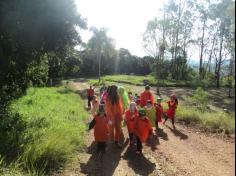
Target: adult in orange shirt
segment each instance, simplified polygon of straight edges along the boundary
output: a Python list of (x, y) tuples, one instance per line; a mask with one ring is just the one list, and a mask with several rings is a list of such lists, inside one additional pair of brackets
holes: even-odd
[(88, 108), (91, 108), (91, 102), (93, 99), (93, 97), (95, 93), (93, 88), (92, 87), (91, 85), (89, 89), (87, 89), (87, 94), (88, 104)]
[(147, 102), (147, 100), (150, 100), (153, 106), (154, 102), (154, 98), (151, 92), (150, 91), (150, 86), (146, 85), (148, 86), (145, 86), (145, 90), (142, 94), (141, 92), (140, 99), (140, 106), (142, 107), (146, 106)]
[(121, 137), (122, 133), (121, 128), (122, 116), (123, 112), (123, 108), (121, 99), (118, 94), (118, 90), (117, 86), (113, 85), (109, 87), (108, 86), (107, 95), (105, 106), (105, 111), (109, 120), (109, 127), (110, 139), (113, 141), (115, 141), (115, 144), (119, 147), (121, 147), (120, 140), (121, 142)]

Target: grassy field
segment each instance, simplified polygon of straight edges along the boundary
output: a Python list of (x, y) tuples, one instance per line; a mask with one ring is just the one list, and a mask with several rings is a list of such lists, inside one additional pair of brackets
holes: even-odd
[[(20, 139), (20, 150), (17, 162), (17, 167), (12, 165), (8, 168), (14, 172), (19, 172), (19, 168), (23, 168), (31, 175), (39, 175), (61, 166), (71, 159), (72, 154), (77, 150), (80, 149), (83, 144), (83, 136), (85, 129), (85, 125), (84, 121), (88, 115), (84, 107), (84, 103), (79, 96), (68, 89), (60, 87), (62, 88), (30, 88), (25, 96), (12, 103), (11, 108), (11, 112), (14, 114), (18, 114), (26, 124), (25, 128), (21, 134)], [(4, 166), (3, 161), (0, 156), (0, 165)], [(0, 170), (0, 176), (1, 174), (1, 168)]]
[[(140, 86), (145, 85), (147, 81), (148, 84), (153, 86), (157, 84), (157, 81), (154, 76), (150, 75), (145, 76), (127, 75), (109, 75), (101, 77), (102, 83), (107, 83), (111, 82), (116, 83), (123, 83), (135, 85)], [(159, 80), (159, 84), (162, 86), (169, 87), (196, 87), (201, 86), (205, 87), (209, 86), (213, 86), (215, 85), (211, 85), (209, 82), (205, 81), (201, 81), (197, 80), (189, 81), (177, 80), (179, 81), (173, 80)], [(97, 79), (89, 79), (89, 83), (94, 85), (98, 85), (98, 83)]]

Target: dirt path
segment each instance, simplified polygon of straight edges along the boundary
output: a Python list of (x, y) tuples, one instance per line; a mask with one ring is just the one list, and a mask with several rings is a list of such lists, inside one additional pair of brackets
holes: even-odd
[[(83, 152), (78, 153), (78, 157), (76, 161), (62, 172), (60, 175), (72, 176), (76, 175), (80, 176), (80, 175), (117, 176), (151, 175), (155, 176), (159, 175), (175, 176), (231, 176), (235, 175), (234, 167), (235, 159), (234, 140), (228, 141), (214, 137), (211, 135), (202, 133), (180, 125), (176, 125), (177, 129), (173, 130), (169, 127), (171, 123), (167, 123), (166, 127), (162, 125), (153, 140), (149, 140), (144, 147), (143, 156), (137, 156), (133, 150), (133, 148), (128, 147), (126, 140), (124, 143), (124, 147), (121, 149), (115, 148), (112, 143), (109, 143), (107, 151), (102, 161), (96, 158), (95, 147), (93, 140), (93, 133), (91, 132), (87, 134), (85, 138), (87, 149)], [(87, 83), (73, 83), (73, 85), (78, 91), (78, 93), (82, 93), (87, 86)], [(124, 135), (127, 139), (127, 132), (125, 127), (123, 129)]]

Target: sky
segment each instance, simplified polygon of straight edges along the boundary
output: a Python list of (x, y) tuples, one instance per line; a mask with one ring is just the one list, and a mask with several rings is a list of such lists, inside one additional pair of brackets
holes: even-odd
[[(142, 46), (142, 35), (145, 31), (147, 22), (155, 17), (157, 17), (160, 9), (162, 7), (165, 0), (76, 0), (76, 3), (78, 11), (82, 16), (82, 17), (87, 19), (88, 27), (89, 28), (92, 26), (99, 28), (103, 27), (108, 29), (108, 36), (114, 39), (116, 44), (116, 49), (125, 48), (129, 50), (131, 54), (136, 55), (142, 57), (147, 55), (144, 50)], [(84, 42), (87, 42), (91, 35), (89, 31), (80, 30), (81, 37)]]

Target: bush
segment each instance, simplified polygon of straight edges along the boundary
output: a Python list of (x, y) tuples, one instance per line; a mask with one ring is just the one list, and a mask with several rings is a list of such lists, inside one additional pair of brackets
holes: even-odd
[(200, 87), (198, 87), (195, 91), (192, 98), (193, 98), (194, 101), (201, 110), (205, 110), (208, 102), (209, 102), (208, 96), (209, 97), (207, 92), (205, 91)]

